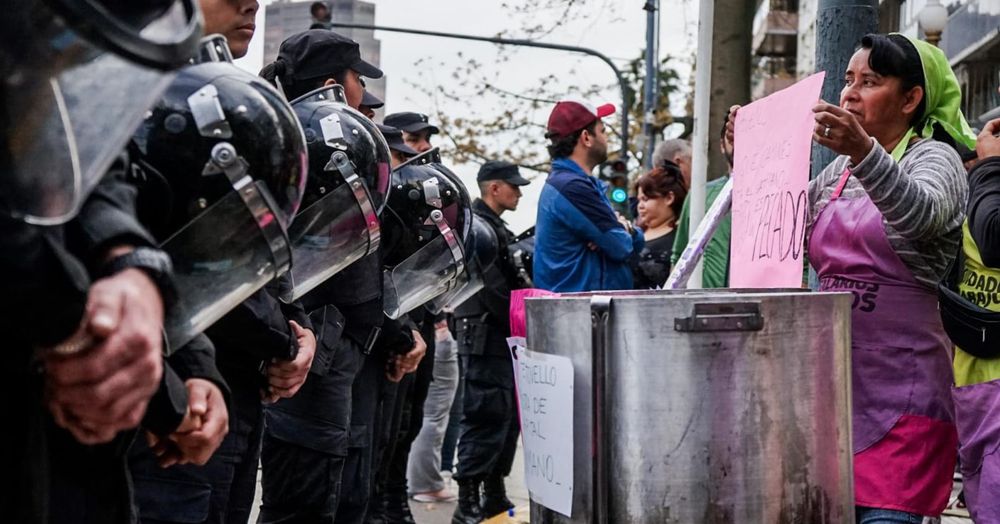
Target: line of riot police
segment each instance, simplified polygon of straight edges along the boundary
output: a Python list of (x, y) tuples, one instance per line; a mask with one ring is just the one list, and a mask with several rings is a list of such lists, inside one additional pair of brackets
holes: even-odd
[[(366, 522), (386, 441), (385, 390), (419, 367), (433, 313), (457, 305), (480, 289), (489, 258), (474, 253), (494, 249), (460, 179), (442, 164), (436, 148), (419, 154), (401, 142), (395, 129), (378, 127), (362, 111), (381, 102), (364, 91), (362, 76), (378, 79), (383, 72), (361, 59), (357, 42), (327, 30), (309, 30), (289, 38), (259, 78), (232, 65), (234, 47), (221, 34), (202, 38), (202, 15), (194, 0), (17, 0), (0, 22), (0, 279), (4, 282), (0, 310), (8, 350), (8, 444), (2, 452), (5, 477), (0, 513), (16, 522), (247, 522), (261, 464), (261, 522)], [(227, 27), (206, 10), (205, 32), (226, 32)]]

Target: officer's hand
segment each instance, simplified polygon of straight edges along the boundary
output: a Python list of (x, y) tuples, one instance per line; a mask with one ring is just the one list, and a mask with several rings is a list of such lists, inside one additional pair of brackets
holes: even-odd
[(163, 370), (162, 343), (163, 305), (157, 288), (146, 274), (136, 269), (128, 269), (95, 282), (90, 289), (80, 332), (73, 338), (89, 340), (89, 345), (72, 354), (60, 354), (55, 351), (45, 351), (42, 358), (45, 370), (48, 404), (57, 424), (67, 429), (82, 443), (91, 445), (110, 441), (118, 432), (136, 427), (144, 414), (148, 401), (159, 385)]
[(988, 122), (978, 136), (976, 147), (977, 156), (980, 161), (990, 157), (996, 157), (1000, 156), (1000, 139), (997, 135), (1000, 131), (1000, 119), (995, 119)]
[[(191, 415), (198, 418), (201, 422), (196, 428), (186, 431), (180, 428), (168, 437), (169, 442), (152, 448), (158, 457), (161, 467), (169, 467), (176, 464), (189, 464), (204, 465), (221, 444), (228, 431), (228, 413), (222, 393), (216, 385), (204, 379), (190, 379), (186, 381), (189, 397), (189, 411)], [(165, 453), (157, 453), (161, 449), (166, 449)], [(172, 448), (175, 452), (171, 453)]]
[[(147, 442), (150, 449), (156, 457), (161, 467), (166, 467), (164, 464), (180, 462), (183, 458), (183, 454), (177, 444), (165, 437), (161, 437), (147, 430), (146, 435)], [(193, 431), (201, 427), (203, 420), (201, 414), (193, 412), (191, 404), (191, 397), (189, 396), (188, 405), (183, 419), (174, 432), (177, 433), (185, 433)], [(190, 385), (186, 384), (189, 390)]]
[(390, 357), (386, 363), (385, 375), (387, 380), (393, 383), (398, 383), (402, 380), (406, 373), (398, 366), (398, 357)]
[(426, 353), (427, 346), (421, 335), (418, 331), (413, 330), (414, 346), (408, 353), (396, 357), (397, 361), (396, 367), (403, 371), (403, 374), (415, 372), (420, 362)]
[(307, 378), (315, 354), (316, 344), (316, 339), (312, 331), (302, 327), (294, 321), (288, 321), (297, 339), (299, 348), (296, 358), (291, 361), (282, 361), (276, 360), (269, 364), (267, 369), (269, 389), (268, 400), (280, 398), (288, 398), (294, 396), (302, 386)]

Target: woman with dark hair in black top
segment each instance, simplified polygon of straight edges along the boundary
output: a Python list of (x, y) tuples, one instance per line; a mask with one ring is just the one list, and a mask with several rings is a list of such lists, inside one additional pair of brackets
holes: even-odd
[(634, 255), (632, 261), (634, 289), (654, 289), (663, 285), (669, 275), (671, 267), (670, 261), (676, 230), (677, 219), (680, 215), (687, 193), (687, 189), (679, 165), (667, 160), (651, 171), (641, 176), (636, 183), (638, 198), (638, 215), (637, 226), (644, 230), (646, 241), (642, 250)]

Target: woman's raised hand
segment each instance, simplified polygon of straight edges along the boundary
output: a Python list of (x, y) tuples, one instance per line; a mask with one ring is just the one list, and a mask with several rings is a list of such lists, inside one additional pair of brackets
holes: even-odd
[(830, 149), (836, 153), (850, 156), (852, 165), (857, 165), (867, 156), (873, 146), (871, 138), (858, 121), (854, 114), (836, 105), (820, 101), (813, 109), (815, 116), (814, 141)]

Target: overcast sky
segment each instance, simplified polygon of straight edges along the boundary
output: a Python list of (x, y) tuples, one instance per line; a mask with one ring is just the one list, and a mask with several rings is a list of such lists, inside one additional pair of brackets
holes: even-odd
[[(553, 72), (568, 86), (615, 82), (610, 69), (598, 59), (561, 52), (517, 47), (511, 61), (496, 64), (496, 47), (490, 44), (377, 31), (382, 46), (381, 67), (387, 74), (386, 113), (401, 111), (433, 112), (435, 101), (407, 85), (406, 80), (417, 78), (421, 71), (434, 82), (446, 82), (462, 60), (456, 55), (460, 50), (465, 58), (474, 58), (483, 64), (483, 72), (495, 79), (495, 85), (509, 92), (520, 92)], [(376, 25), (392, 26), (490, 36), (506, 29), (516, 29), (520, 24), (498, 0), (437, 0), (421, 2), (410, 0), (376, 0)], [(589, 0), (583, 9), (586, 17), (558, 29), (543, 39), (548, 42), (595, 48), (622, 65), (636, 56), (645, 46), (646, 13), (643, 0)], [(661, 0), (660, 57), (677, 57), (679, 68), (687, 73), (697, 29), (697, 4), (689, 0)], [(503, 216), (518, 233), (534, 224), (537, 199), (544, 178), (539, 176), (526, 188), (518, 210)], [(255, 74), (261, 68), (264, 27), (264, 7), (270, 0), (261, 0), (262, 6), (258, 14), (256, 34), (246, 57), (236, 62)], [(473, 111), (486, 112), (495, 109), (496, 100), (482, 99), (443, 107), (450, 114), (457, 117)], [(474, 194), (479, 194), (475, 184), (476, 165), (453, 165)], [(618, 89), (609, 89), (603, 99), (621, 105)], [(543, 123), (548, 114), (546, 110), (532, 118)], [(543, 131), (538, 130), (539, 149), (544, 147)], [(537, 23), (549, 25), (551, 19)], [(505, 0), (515, 4), (519, 0)]]

